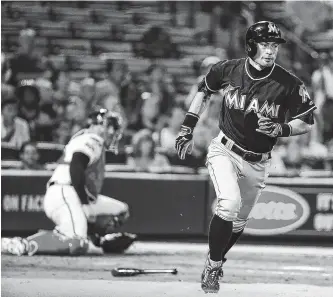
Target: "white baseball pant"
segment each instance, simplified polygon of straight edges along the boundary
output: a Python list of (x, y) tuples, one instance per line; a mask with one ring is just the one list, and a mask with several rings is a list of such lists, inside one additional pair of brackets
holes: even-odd
[(270, 164), (270, 160), (261, 161), (256, 163), (251, 163), (246, 161), (241, 157), (232, 151), (225, 145), (221, 144), (221, 139), (224, 135), (221, 131), (218, 136), (213, 139), (208, 149), (207, 160), (206, 164), (216, 193), (217, 199), (215, 214), (227, 221), (233, 221), (233, 232), (238, 232), (245, 228), (249, 214), (257, 201), (262, 191), (265, 187), (265, 182), (268, 176), (268, 171)]
[(128, 205), (115, 199), (103, 195), (99, 195), (94, 203), (87, 205), (82, 205), (78, 196), (74, 188), (69, 185), (60, 185), (56, 184), (47, 188), (47, 189), (44, 199), (44, 209), (46, 216), (54, 222), (58, 231), (64, 235), (70, 238), (76, 237), (87, 238), (88, 221), (93, 222), (98, 215), (108, 215), (108, 214), (116, 216), (124, 212), (128, 212)]

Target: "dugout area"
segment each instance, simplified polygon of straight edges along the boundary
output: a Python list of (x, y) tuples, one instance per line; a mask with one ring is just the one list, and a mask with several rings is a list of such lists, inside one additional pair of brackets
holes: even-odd
[[(49, 256), (19, 257), (2, 255), (2, 295), (7, 297), (18, 296), (32, 297), (39, 296), (48, 297), (71, 296), (125, 297), (208, 296), (200, 289), (200, 278), (207, 249), (206, 244), (136, 242), (124, 255), (102, 256), (98, 251), (93, 255), (78, 257), (59, 257)], [(236, 245), (225, 266), (225, 276), (222, 280), (220, 293), (215, 296), (242, 297), (278, 296), (303, 297), (329, 297), (333, 291), (333, 259), (332, 248), (241, 245)], [(178, 268), (178, 275), (143, 275), (134, 277), (118, 278), (113, 277), (110, 272), (113, 267), (159, 268)]]

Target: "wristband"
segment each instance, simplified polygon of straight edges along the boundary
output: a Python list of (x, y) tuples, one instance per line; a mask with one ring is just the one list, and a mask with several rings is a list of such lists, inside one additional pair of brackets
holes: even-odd
[(290, 124), (285, 123), (281, 125), (281, 133), (280, 137), (286, 137), (291, 136), (292, 132), (292, 126), (291, 128)]
[(196, 114), (189, 112), (188, 112), (185, 117), (184, 121), (182, 125), (187, 127), (191, 129), (191, 131), (193, 131), (199, 119), (199, 116)]

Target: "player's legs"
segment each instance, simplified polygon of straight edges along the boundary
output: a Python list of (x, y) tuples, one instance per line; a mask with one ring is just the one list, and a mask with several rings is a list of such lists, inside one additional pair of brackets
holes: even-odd
[(37, 247), (35, 254), (42, 255), (82, 255), (87, 253), (89, 245), (87, 238), (77, 237), (68, 237), (60, 233), (56, 229), (52, 231), (48, 230), (42, 230), (31, 236), (27, 237), (27, 239), (30, 243), (34, 243)]
[[(213, 216), (210, 227), (210, 236), (212, 237), (210, 241), (210, 248), (212, 245), (213, 251), (210, 251), (211, 260), (217, 261), (221, 261), (222, 252), (225, 247), (224, 243), (226, 239), (221, 239), (221, 237), (231, 237), (232, 223), (237, 217), (241, 204), (241, 195), (238, 183), (238, 168), (237, 164), (239, 161), (235, 155), (224, 147), (222, 144), (213, 140), (212, 144), (210, 145), (207, 157), (207, 166), (211, 179), (213, 183), (217, 198), (217, 203), (214, 216)], [(215, 242), (215, 236), (217, 242), (219, 242), (219, 248), (215, 247), (215, 243), (211, 242), (211, 240)], [(225, 236), (221, 236), (221, 232), (226, 234)], [(218, 231), (214, 229), (224, 229), (220, 231)]]
[(206, 292), (217, 292), (219, 289), (219, 278), (222, 274), (222, 255), (231, 237), (233, 225), (233, 221), (237, 218), (241, 203), (241, 199), (240, 190), (238, 184), (238, 171), (237, 164), (239, 164), (238, 156), (228, 150), (215, 138), (210, 146), (207, 158), (207, 167), (211, 178), (213, 182), (217, 198), (217, 204), (216, 209), (210, 224), (209, 233), (209, 255), (202, 276), (202, 289)]
[(127, 204), (112, 198), (102, 195), (98, 195), (96, 202), (87, 207), (87, 212), (92, 216), (96, 216), (94, 222), (89, 222), (89, 229), (88, 233), (90, 238), (95, 245), (101, 247), (104, 253), (123, 253), (126, 249), (130, 247), (137, 238), (136, 234), (124, 233), (115, 233), (118, 228), (122, 226), (129, 217), (129, 208)]
[[(125, 221), (129, 218), (129, 206), (125, 203), (117, 200), (113, 198), (102, 195), (98, 195), (98, 196), (95, 202), (85, 207), (86, 215), (89, 221), (94, 223), (96, 225), (104, 225), (102, 226), (95, 226), (97, 230), (100, 227), (106, 227), (104, 230), (96, 231), (101, 235), (113, 232), (117, 228), (123, 225)], [(109, 222), (109, 224), (106, 223)]]
[(243, 160), (242, 173), (244, 174), (243, 178), (239, 179), (238, 183), (241, 194), (242, 200), (242, 205), (240, 209), (239, 213), (237, 217), (233, 223), (233, 232), (229, 242), (224, 252), (223, 258), (241, 236), (247, 223), (249, 215), (253, 207), (257, 201), (262, 191), (265, 187), (265, 182), (268, 176), (268, 169), (271, 161), (265, 161), (257, 163), (249, 163)]
[(47, 216), (55, 223), (56, 227), (54, 231), (41, 231), (27, 238), (15, 238), (2, 240), (3, 246), (2, 252), (7, 252), (11, 254), (18, 255), (50, 254), (61, 255), (78, 255), (85, 254), (88, 248), (87, 233), (87, 224), (85, 216), (83, 212), (81, 204), (74, 189), (70, 186), (53, 185), (47, 189), (44, 199), (44, 210)]
[(91, 212), (97, 216), (102, 215), (119, 215), (125, 213), (129, 214), (129, 206), (125, 203), (110, 197), (103, 195), (98, 195), (96, 202), (90, 205), (89, 206)]
[(49, 187), (46, 193), (44, 200), (44, 209), (47, 216), (55, 223), (57, 231), (62, 234), (69, 238), (75, 238), (73, 237), (83, 238), (87, 238), (87, 221), (84, 211), (83, 213), (82, 205), (77, 195), (75, 190), (72, 186), (54, 185)]

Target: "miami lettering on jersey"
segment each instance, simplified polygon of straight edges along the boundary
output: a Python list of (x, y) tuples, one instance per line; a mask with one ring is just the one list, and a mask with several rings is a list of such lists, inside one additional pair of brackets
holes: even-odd
[(280, 106), (273, 103), (269, 104), (267, 100), (260, 106), (259, 101), (257, 97), (253, 97), (250, 102), (246, 109), (245, 108), (246, 95), (239, 95), (239, 87), (234, 87), (229, 84), (223, 91), (223, 94), (226, 106), (230, 109), (235, 109), (245, 111), (245, 113), (249, 113), (252, 111), (255, 113), (259, 113), (265, 116), (272, 118), (278, 118), (278, 114)]

